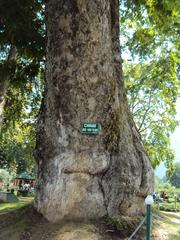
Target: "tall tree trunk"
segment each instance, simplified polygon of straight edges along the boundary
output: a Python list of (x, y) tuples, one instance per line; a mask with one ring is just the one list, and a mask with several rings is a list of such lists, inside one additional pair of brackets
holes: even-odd
[(3, 112), (5, 103), (5, 99), (7, 87), (7, 83), (6, 81), (2, 81), (1, 79), (0, 86), (0, 130), (2, 125), (3, 119)]
[[(144, 211), (144, 196), (152, 191), (152, 169), (129, 111), (120, 70), (119, 29), (118, 0), (96, 0), (92, 1), (86, 0), (48, 0), (46, 6), (47, 43), (46, 86), (45, 94), (40, 113), (37, 136), (36, 157), (38, 164), (38, 172), (37, 191), (35, 205), (38, 211), (51, 221), (58, 221), (66, 219), (93, 219), (108, 215), (115, 218), (121, 214), (130, 215)], [(101, 124), (102, 129), (99, 135), (88, 135), (80, 133), (80, 125), (85, 122), (96, 122)]]
[(13, 46), (11, 46), (8, 56), (5, 62), (4, 61), (4, 65), (0, 70), (1, 70), (0, 77), (1, 77), (0, 82), (0, 130), (1, 130), (3, 119), (3, 115), (5, 103), (6, 94), (9, 84), (11, 74), (15, 71), (16, 52), (16, 48)]

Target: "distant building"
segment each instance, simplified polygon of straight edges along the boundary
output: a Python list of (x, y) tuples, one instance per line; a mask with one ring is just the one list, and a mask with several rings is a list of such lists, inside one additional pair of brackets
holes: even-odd
[(24, 184), (30, 184), (30, 187), (33, 188), (34, 188), (35, 184), (35, 177), (34, 177), (30, 175), (26, 172), (24, 172), (18, 175), (17, 176), (14, 180), (14, 184), (17, 188), (21, 189)]

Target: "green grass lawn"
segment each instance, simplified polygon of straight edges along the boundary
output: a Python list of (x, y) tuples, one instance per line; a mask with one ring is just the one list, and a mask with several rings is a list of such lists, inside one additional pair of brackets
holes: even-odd
[(13, 203), (0, 203), (0, 214), (2, 214), (10, 212), (18, 209), (32, 203), (34, 198), (32, 197), (19, 197), (19, 202)]
[(175, 203), (173, 202), (169, 203), (165, 202), (159, 204), (159, 209), (162, 210), (169, 211), (174, 211), (172, 210), (176, 211), (174, 210), (179, 211), (180, 211), (180, 204), (178, 201), (176, 204), (176, 209), (175, 207)]
[(12, 240), (27, 239), (25, 238), (21, 238), (21, 233), (30, 226), (32, 219), (28, 216), (27, 211), (32, 208), (33, 199), (35, 199), (32, 197), (19, 197), (19, 202), (13, 203), (0, 203), (0, 239), (3, 240)]
[(176, 208), (175, 206), (175, 202), (173, 201), (168, 201), (170, 202), (162, 201), (164, 202), (160, 202), (158, 205), (157, 203), (153, 204), (153, 208), (155, 211), (159, 210), (171, 212), (172, 211), (177, 212), (175, 211), (180, 212), (180, 202), (176, 202)]

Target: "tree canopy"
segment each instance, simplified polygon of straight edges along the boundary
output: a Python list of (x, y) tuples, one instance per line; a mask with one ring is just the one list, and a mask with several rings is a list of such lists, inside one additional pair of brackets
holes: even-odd
[[(161, 0), (157, 1), (149, 0), (121, 0), (121, 17), (120, 21), (121, 29), (121, 44), (124, 72), (124, 76), (130, 107), (146, 148), (149, 154), (153, 167), (156, 167), (161, 161), (165, 162), (170, 174), (173, 172), (173, 164), (174, 155), (170, 147), (170, 135), (174, 130), (177, 125), (175, 118), (176, 111), (174, 106), (179, 95), (179, 70), (180, 66), (179, 61), (179, 14), (180, 4), (179, 0)], [(12, 139), (16, 139), (17, 134), (21, 135), (24, 130), (28, 133), (33, 132), (33, 137), (29, 136), (30, 149), (32, 150), (35, 129), (34, 126), (41, 99), (43, 87), (45, 52), (45, 37), (44, 8), (43, 1), (39, 0), (26, 0), (22, 1), (18, 0), (1, 0), (0, 7), (0, 83), (5, 82), (6, 90), (5, 89), (6, 102), (4, 112), (4, 121), (1, 136), (1, 159), (10, 163), (12, 158), (5, 156), (13, 144), (17, 145)], [(21, 143), (27, 142), (27, 134), (24, 139)], [(4, 165), (10, 168), (10, 165)], [(27, 130), (32, 127), (31, 131)]]
[(140, 0), (138, 1), (122, 1), (121, 22), (121, 39), (122, 55), (126, 58), (123, 63), (125, 81), (130, 107), (139, 131), (141, 133), (144, 144), (149, 155), (152, 164), (154, 168), (164, 161), (168, 171), (168, 175), (171, 175), (174, 169), (173, 164), (174, 154), (170, 146), (170, 135), (175, 129), (178, 123), (175, 119), (176, 111), (176, 103), (177, 99), (180, 95), (179, 66), (179, 50), (180, 44), (178, 39), (179, 33), (179, 9), (180, 5), (179, 1), (151, 1)]
[(9, 113), (6, 116), (4, 122), (15, 120), (15, 118), (21, 119), (21, 111), (28, 95), (32, 95), (32, 90), (36, 83), (36, 79), (40, 71), (44, 64), (45, 40), (45, 29), (43, 19), (43, 13), (42, 2), (37, 0), (29, 0), (21, 1), (17, 0), (13, 1), (7, 0), (2, 0), (0, 3), (0, 70), (0, 81), (1, 85), (0, 94), (0, 99), (4, 97), (6, 100), (6, 108)]
[(180, 188), (180, 163), (175, 163), (175, 170), (173, 174), (170, 178), (171, 179), (169, 179), (171, 184), (177, 188)]
[(45, 55), (45, 28), (43, 18), (43, 8), (42, 1), (36, 0), (18, 1), (2, 0), (0, 3), (0, 82), (0, 100), (5, 99), (5, 107), (0, 106), (0, 115), (3, 110), (3, 125), (0, 136), (1, 140), (0, 145), (0, 166), (7, 169), (19, 172), (26, 170), (33, 171), (34, 167), (33, 152), (35, 141), (35, 123), (41, 99), (42, 91), (42, 84)]

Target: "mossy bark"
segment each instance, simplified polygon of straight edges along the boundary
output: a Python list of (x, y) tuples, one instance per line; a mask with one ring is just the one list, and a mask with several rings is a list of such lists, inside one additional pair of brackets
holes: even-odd
[[(152, 169), (129, 111), (121, 74), (119, 43), (119, 19), (118, 0), (97, 0), (93, 1), (85, 0), (48, 0), (46, 4), (47, 46), (46, 80), (45, 93), (39, 117), (37, 133), (37, 142), (35, 154), (38, 164), (38, 170), (37, 191), (35, 205), (38, 211), (51, 221), (57, 221), (71, 219), (94, 219), (107, 215), (115, 217), (121, 214), (133, 215), (138, 212), (143, 212), (143, 197), (152, 190)], [(80, 133), (80, 124), (85, 122), (96, 122), (101, 124), (102, 129), (99, 135), (88, 135)]]

